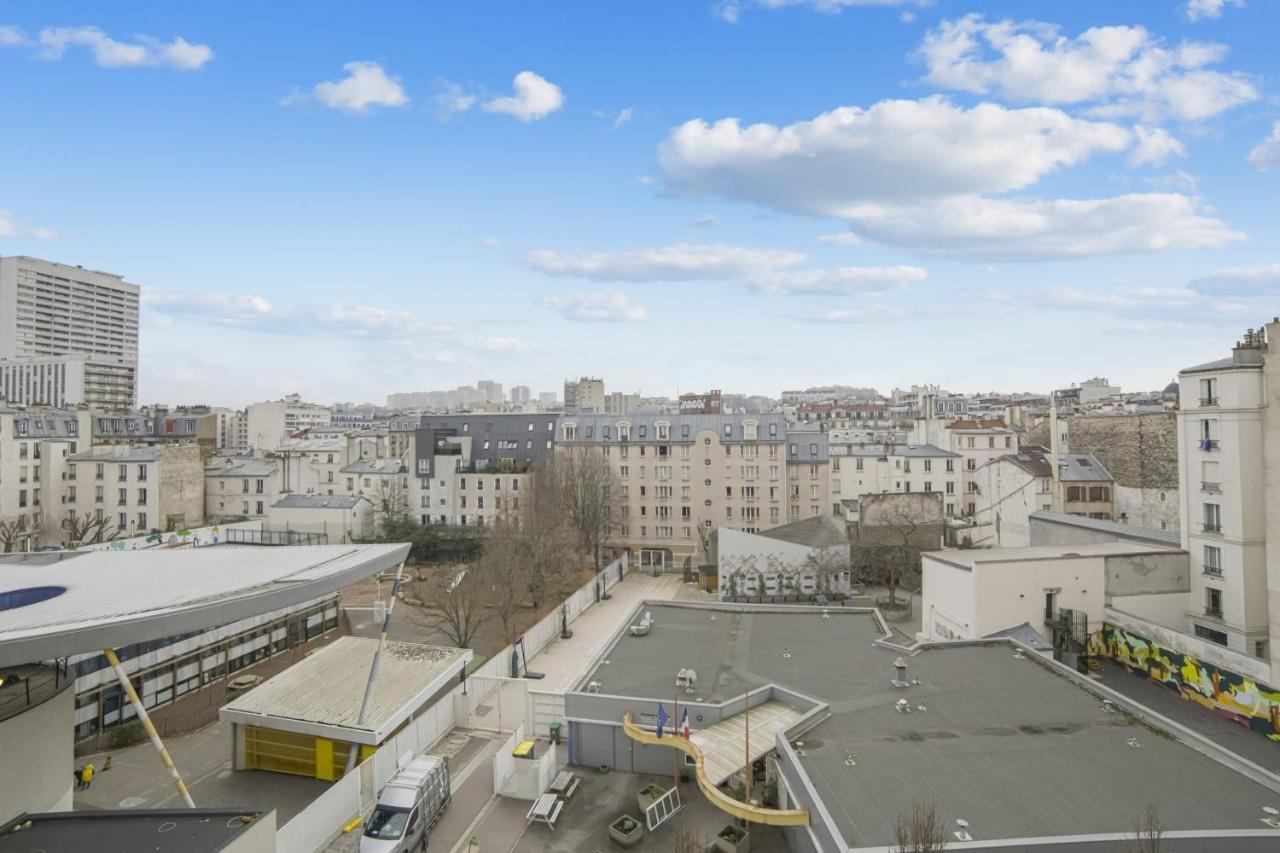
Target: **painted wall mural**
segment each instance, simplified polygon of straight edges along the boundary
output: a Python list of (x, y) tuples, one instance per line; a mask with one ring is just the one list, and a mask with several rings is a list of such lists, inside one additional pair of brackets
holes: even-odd
[(1280, 691), (1250, 678), (1154, 643), (1145, 637), (1105, 622), (1102, 627), (1091, 633), (1087, 653), (1108, 657), (1125, 666), (1145, 672), (1150, 678), (1179, 693), (1183, 697), (1217, 713), (1226, 715), (1274, 741), (1280, 741)]

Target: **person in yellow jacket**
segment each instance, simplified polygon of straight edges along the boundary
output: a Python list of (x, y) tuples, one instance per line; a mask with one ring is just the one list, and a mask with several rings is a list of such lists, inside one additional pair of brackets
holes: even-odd
[(81, 772), (80, 777), (80, 783), (79, 787), (82, 789), (89, 789), (94, 773), (94, 767), (92, 763), (86, 763)]

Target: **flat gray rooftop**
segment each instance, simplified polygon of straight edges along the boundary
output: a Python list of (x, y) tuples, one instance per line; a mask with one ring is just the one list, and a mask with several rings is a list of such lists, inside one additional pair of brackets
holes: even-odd
[[(976, 840), (1131, 831), (1148, 804), (1156, 805), (1168, 830), (1262, 829), (1263, 806), (1280, 807), (1280, 794), (1176, 740), (1173, 733), (1155, 730), (1118, 711), (1106, 711), (1098, 697), (1033, 654), (1020, 660), (1007, 642), (929, 646), (908, 657), (908, 677), (921, 683), (903, 690), (890, 685), (896, 651), (874, 645), (881, 634), (871, 613), (830, 608), (828, 619), (812, 611), (710, 609), (651, 604), (654, 626), (648, 637), (621, 636), (589, 677), (603, 680), (602, 693), (655, 698), (670, 694), (674, 667), (694, 666), (705, 701), (723, 701), (758, 685), (774, 682), (828, 703), (831, 716), (804, 735), (800, 761), (840, 832), (853, 847), (892, 844), (896, 819), (915, 800), (934, 802), (952, 831), (963, 818)], [(901, 714), (893, 705), (906, 697), (916, 711)]]

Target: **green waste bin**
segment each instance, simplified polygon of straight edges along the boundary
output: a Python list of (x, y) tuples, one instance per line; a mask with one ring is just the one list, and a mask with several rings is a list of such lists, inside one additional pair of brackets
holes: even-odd
[(550, 740), (551, 744), (561, 744), (561, 723), (558, 721), (554, 721), (549, 724)]

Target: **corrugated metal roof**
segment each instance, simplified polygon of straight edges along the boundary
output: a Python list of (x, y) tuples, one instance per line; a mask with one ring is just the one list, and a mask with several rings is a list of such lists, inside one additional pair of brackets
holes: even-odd
[(28, 562), (18, 555), (0, 557), (0, 572), (6, 592), (39, 587), (57, 587), (66, 590), (40, 603), (0, 610), (0, 666), (99, 650), (216, 626), (315, 598), (376, 573), (400, 565), (408, 555), (408, 544), (264, 547), (236, 546), (62, 553), (55, 563)]
[(316, 651), (298, 663), (224, 706), (220, 711), (222, 719), (309, 734), (334, 735), (334, 728), (343, 730), (340, 737), (362, 743), (378, 744), (413, 713), (446, 681), (453, 679), (472, 656), (471, 650), (388, 641), (381, 657), (378, 677), (364, 726), (357, 723), (371, 663), (379, 641), (371, 638), (344, 637)]

